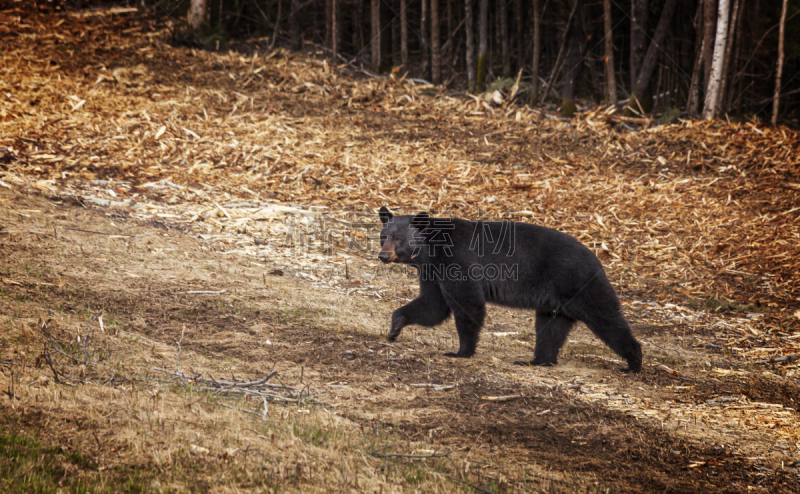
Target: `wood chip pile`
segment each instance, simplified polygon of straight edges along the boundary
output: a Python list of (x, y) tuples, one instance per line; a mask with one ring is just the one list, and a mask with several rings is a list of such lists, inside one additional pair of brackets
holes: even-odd
[[(493, 94), (489, 101), (403, 80), (398, 74), (384, 79), (365, 78), (356, 69), (277, 50), (267, 54), (213, 53), (169, 46), (169, 20), (110, 11), (96, 15), (40, 14), (19, 7), (0, 11), (0, 37), (7, 48), (0, 56), (0, 187), (35, 187), (48, 195), (118, 209), (116, 214), (187, 230), (212, 248), (279, 266), (322, 266), (336, 271), (332, 278), (317, 270), (298, 277), (381, 298), (381, 289), (349, 273), (351, 256), (375, 268), (377, 209), (384, 204), (401, 211), (430, 210), (467, 217), (529, 221), (566, 231), (596, 250), (630, 308), (635, 302), (679, 314), (688, 305), (696, 314), (733, 312), (726, 322), (703, 324), (653, 316), (653, 323), (698, 331), (704, 343), (740, 355), (792, 367), (800, 346), (800, 132), (747, 123), (685, 121), (652, 127), (621, 117), (608, 108), (594, 108), (571, 121), (514, 104), (510, 95)], [(292, 236), (300, 229), (312, 245), (298, 252)]]

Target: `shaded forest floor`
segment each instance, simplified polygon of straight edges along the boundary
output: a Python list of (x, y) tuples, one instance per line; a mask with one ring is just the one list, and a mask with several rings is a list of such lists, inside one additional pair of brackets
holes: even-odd
[[(0, 491), (98, 490), (117, 491), (249, 490), (398, 492), (509, 491), (602, 492), (797, 491), (800, 478), (797, 357), (800, 352), (800, 141), (796, 132), (751, 123), (687, 122), (629, 131), (630, 122), (601, 107), (566, 121), (538, 110), (487, 102), (396, 79), (368, 79), (352, 68), (278, 51), (269, 54), (211, 53), (169, 46), (168, 23), (132, 14), (51, 15), (12, 9), (1, 11), (0, 155)], [(601, 257), (646, 354), (641, 375), (620, 374), (621, 363), (584, 328), (574, 331), (555, 368), (518, 368), (510, 363), (532, 353), (532, 313), (491, 307), (477, 357), (459, 362), (440, 356), (455, 345), (453, 321), (433, 330), (408, 328), (395, 344), (384, 343), (391, 312), (417, 292), (407, 272), (382, 270), (376, 261), (378, 206), (405, 211), (433, 210), (470, 218), (515, 219), (557, 228), (578, 237)], [(226, 393), (158, 369), (224, 380), (257, 380), (276, 370), (283, 394), (266, 407), (252, 395)]]

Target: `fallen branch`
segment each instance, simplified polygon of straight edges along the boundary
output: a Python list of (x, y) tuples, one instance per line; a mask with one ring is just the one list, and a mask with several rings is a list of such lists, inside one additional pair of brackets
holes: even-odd
[(221, 396), (240, 395), (261, 398), (264, 404), (270, 401), (276, 401), (286, 403), (298, 403), (302, 402), (329, 406), (331, 405), (311, 397), (310, 392), (294, 387), (267, 382), (278, 374), (274, 369), (266, 376), (260, 380), (252, 381), (224, 380), (217, 380), (211, 377), (205, 378), (197, 375), (191, 376), (179, 372), (175, 372), (162, 368), (152, 368), (156, 370), (178, 378), (186, 386), (189, 381), (201, 385), (196, 390), (212, 392)]
[(212, 378), (204, 378), (198, 375), (196, 376), (190, 376), (179, 372), (175, 372), (162, 368), (155, 367), (153, 369), (179, 378), (192, 380), (196, 382), (200, 382), (222, 386), (230, 386), (245, 387), (263, 385), (278, 388), (282, 388), (296, 391), (300, 388), (279, 384), (267, 383), (271, 378), (277, 375), (277, 371), (273, 370), (266, 376), (263, 379), (255, 381), (239, 381), (215, 380)]
[(111, 233), (95, 231), (88, 230), (69, 227), (64, 227), (64, 229), (68, 230), (94, 234), (105, 235), (112, 235), (122, 237), (131, 237), (131, 235), (127, 235), (116, 233)]
[(521, 395), (508, 395), (504, 396), (482, 396), (481, 399), (483, 400), (495, 402), (504, 402), (511, 401), (515, 399), (521, 398)]
[(384, 453), (371, 452), (370, 455), (374, 457), (381, 458), (390, 458), (395, 457), (408, 458), (423, 459), (438, 458), (449, 457), (450, 452), (442, 453), (433, 453), (428, 455), (410, 454), (394, 453), (390, 453), (382, 454)]
[(494, 494), (493, 491), (484, 488), (473, 484), (469, 482), (459, 478), (450, 476), (443, 473), (443, 477), (460, 482), (480, 492), (488, 494)]
[(800, 359), (800, 354), (794, 353), (795, 354), (790, 354), (770, 359), (759, 360), (752, 363), (756, 364), (774, 363), (783, 362), (791, 362), (795, 360)]
[(441, 385), (425, 383), (421, 383), (419, 384), (411, 384), (410, 386), (418, 388), (430, 388), (436, 391), (444, 391), (454, 389), (456, 385)]
[(50, 368), (53, 373), (54, 377), (54, 381), (58, 384), (61, 384), (61, 379), (60, 381), (58, 373), (56, 370), (52, 362), (52, 360), (50, 354), (45, 353), (44, 356), (46, 362)]

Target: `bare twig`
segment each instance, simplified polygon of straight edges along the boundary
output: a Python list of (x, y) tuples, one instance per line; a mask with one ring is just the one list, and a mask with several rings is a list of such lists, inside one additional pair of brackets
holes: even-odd
[(170, 371), (162, 368), (154, 368), (152, 369), (177, 377), (186, 386), (187, 379), (201, 385), (197, 390), (213, 392), (223, 396), (236, 395), (250, 396), (262, 399), (265, 405), (269, 401), (278, 401), (288, 403), (294, 403), (305, 402), (327, 406), (331, 404), (312, 398), (309, 391), (282, 384), (274, 384), (267, 381), (277, 375), (277, 371), (273, 370), (262, 379), (254, 381), (239, 381), (234, 378), (230, 380), (217, 380), (212, 377), (204, 378), (200, 376), (189, 376), (183, 373)]
[(115, 235), (123, 237), (131, 237), (130, 235), (126, 235), (117, 233), (111, 233), (94, 231), (88, 230), (69, 227), (64, 227), (64, 229), (68, 230), (77, 231), (85, 233), (87, 233), (105, 235)]
[(84, 336), (83, 347), (83, 352), (85, 360), (89, 361), (91, 359), (90, 358), (87, 351), (87, 346), (91, 331), (91, 321), (90, 321), (88, 326), (86, 335)]
[(45, 352), (44, 357), (46, 362), (51, 369), (54, 375), (54, 380), (57, 384), (61, 384), (61, 380), (59, 378), (58, 373), (54, 367), (52, 361), (50, 354), (46, 353)]
[(110, 369), (108, 367), (100, 363), (89, 360), (83, 360), (67, 353), (63, 351), (58, 348), (52, 347), (53, 351), (61, 354), (72, 360), (89, 365), (92, 365), (102, 367), (106, 369)]
[(450, 452), (440, 453), (434, 453), (427, 455), (412, 454), (392, 453), (384, 453), (371, 452), (370, 455), (377, 458), (390, 458), (394, 457), (409, 458), (423, 459), (438, 458), (449, 457)]
[(480, 492), (488, 494), (495, 494), (491, 491), (482, 487), (478, 486), (459, 478), (450, 476), (443, 473), (443, 477), (460, 482)]
[[(185, 331), (185, 325), (183, 325), (180, 341), (179, 339), (176, 343), (176, 344), (178, 348), (176, 366), (178, 371), (181, 375), (182, 376), (180, 364), (180, 359), (182, 351), (182, 347), (181, 344), (184, 337)], [(183, 377), (180, 378), (183, 380)]]
[(662, 350), (667, 352), (671, 351), (676, 353), (682, 362), (686, 363), (686, 361), (678, 350), (662, 347), (650, 341), (643, 338), (642, 337), (642, 341), (643, 341)]
[(418, 388), (429, 388), (435, 391), (445, 391), (454, 389), (456, 385), (443, 385), (424, 383), (420, 383), (418, 384), (411, 384), (410, 386)]
[(257, 411), (250, 410), (242, 408), (239, 408), (235, 406), (226, 404), (224, 403), (217, 403), (217, 405), (221, 406), (235, 410), (240, 411), (258, 416), (262, 415)]
[(786, 362), (791, 362), (795, 360), (800, 359), (800, 353), (793, 353), (795, 354), (790, 354), (774, 358), (755, 361), (752, 363), (759, 364), (771, 363)]

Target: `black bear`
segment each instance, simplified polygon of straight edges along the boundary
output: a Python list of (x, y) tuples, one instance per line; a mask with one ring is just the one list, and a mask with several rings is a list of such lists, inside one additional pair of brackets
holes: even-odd
[(621, 313), (619, 301), (596, 255), (573, 237), (553, 229), (517, 222), (478, 222), (449, 218), (436, 218), (423, 213), (412, 216), (394, 216), (384, 205), (378, 214), (382, 223), (380, 260), (385, 263), (395, 262), (416, 266), (421, 287), (419, 296), (393, 313), (388, 341), (394, 341), (406, 325), (436, 326), (453, 314), (459, 338), (459, 352), (444, 354), (451, 357), (470, 357), (474, 354), (486, 312), (486, 302), (512, 307), (535, 309), (536, 340), (533, 361), (515, 363), (525, 365), (556, 365), (559, 351), (576, 321), (583, 321), (596, 336), (627, 361), (629, 371), (639, 372), (642, 364), (642, 350)]

